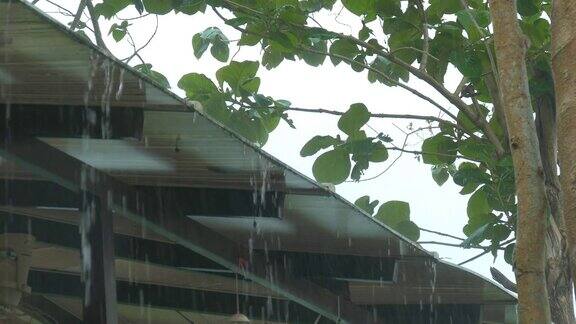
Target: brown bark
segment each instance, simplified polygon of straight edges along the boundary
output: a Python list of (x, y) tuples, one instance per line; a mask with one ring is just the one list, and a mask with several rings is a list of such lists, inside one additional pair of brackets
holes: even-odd
[(556, 115), (553, 97), (542, 97), (535, 100), (536, 125), (540, 151), (544, 173), (546, 194), (549, 208), (552, 217), (549, 221), (546, 238), (546, 280), (549, 298), (552, 320), (555, 324), (570, 324), (575, 323), (573, 304), (572, 284), (565, 231), (560, 195), (560, 187), (557, 169), (557, 138)]
[(552, 63), (556, 101), (556, 105), (558, 129), (558, 155), (560, 167), (560, 184), (562, 196), (562, 203), (566, 228), (566, 234), (568, 241), (568, 247), (573, 278), (576, 278), (576, 148), (574, 144), (576, 137), (576, 59), (576, 26), (573, 20), (576, 13), (576, 2), (569, 0), (555, 0), (553, 4), (552, 23)]
[(550, 311), (544, 273), (545, 265), (545, 248), (544, 243), (546, 224), (546, 213), (547, 205), (545, 195), (544, 178), (533, 116), (525, 60), (527, 43), (517, 21), (517, 9), (515, 0), (489, 0), (492, 18), (501, 98), (504, 109), (515, 173), (516, 190), (518, 201), (517, 237), (516, 248), (516, 266), (515, 270), (519, 300), (518, 309), (519, 323), (550, 323)]

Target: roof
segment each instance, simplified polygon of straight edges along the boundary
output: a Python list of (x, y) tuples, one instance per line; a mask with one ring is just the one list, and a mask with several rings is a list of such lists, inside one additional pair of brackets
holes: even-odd
[[(201, 224), (237, 244), (266, 252), (317, 253), (329, 255), (383, 258), (395, 261), (394, 280), (384, 283), (380, 280), (347, 280), (351, 301), (358, 305), (417, 303), (431, 297), (442, 303), (515, 304), (515, 297), (496, 283), (469, 270), (441, 260), (364, 212), (334, 192), (329, 190), (278, 160), (203, 113), (200, 104), (182, 99), (103, 51), (24, 1), (6, 0), (0, 2), (0, 60), (1, 102), (17, 110), (21, 107), (34, 107), (41, 115), (49, 106), (61, 109), (75, 109), (70, 107), (98, 107), (112, 112), (112, 117), (122, 121), (114, 133), (106, 138), (88, 138), (60, 136), (38, 136), (42, 142), (129, 185), (137, 187), (156, 186), (191, 189), (236, 190), (253, 192), (264, 204), (267, 192), (282, 193), (283, 207), (275, 217), (256, 217), (252, 215), (237, 215), (233, 217), (216, 217), (199, 213), (188, 215), (191, 220)], [(28, 170), (4, 159), (0, 171), (4, 179), (38, 179)], [(22, 213), (73, 224), (78, 217), (72, 212), (57, 214), (23, 207)], [(137, 136), (123, 136), (132, 127), (138, 128)], [(122, 230), (139, 232), (126, 224)], [(154, 238), (154, 234), (149, 232), (147, 238)]]

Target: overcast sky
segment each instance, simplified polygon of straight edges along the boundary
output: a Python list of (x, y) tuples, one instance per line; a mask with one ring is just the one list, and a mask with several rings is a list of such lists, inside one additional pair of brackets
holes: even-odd
[[(319, 68), (310, 67), (302, 61), (295, 62), (285, 61), (276, 69), (268, 71), (261, 66), (258, 75), (262, 80), (260, 93), (279, 99), (288, 99), (295, 107), (320, 108), (345, 111), (351, 103), (362, 102), (374, 113), (392, 113), (437, 115), (438, 111), (426, 102), (399, 88), (390, 88), (378, 83), (373, 85), (367, 81), (366, 72), (358, 73), (343, 64), (335, 67), (328, 60)], [(463, 237), (462, 228), (467, 221), (466, 210), (467, 196), (458, 195), (460, 187), (453, 184), (451, 179), (440, 188), (432, 179), (429, 165), (424, 164), (411, 155), (405, 154), (385, 173), (374, 180), (356, 183), (350, 182), (337, 186), (336, 191), (352, 202), (364, 194), (382, 202), (390, 200), (402, 200), (410, 203), (412, 220), (421, 227)], [(167, 76), (175, 93), (183, 95), (175, 85), (182, 75), (191, 72), (203, 73), (213, 78), (214, 72), (224, 64), (211, 58), (208, 51), (200, 61), (194, 57), (191, 42), (192, 36), (208, 27), (219, 26), (231, 40), (237, 39), (238, 34), (230, 28), (222, 28), (223, 24), (213, 13), (192, 16), (171, 14), (158, 18), (158, 31), (148, 46), (139, 53), (156, 70)], [(312, 177), (311, 168), (315, 158), (299, 157), (300, 148), (314, 135), (337, 135), (336, 117), (306, 113), (289, 112), (297, 128), (293, 130), (284, 123), (272, 134), (264, 149), (271, 154), (301, 172)], [(404, 120), (386, 120), (373, 118), (367, 123), (375, 130), (389, 135), (395, 140), (401, 142), (404, 138), (402, 130), (408, 130), (408, 122)], [(149, 16), (132, 22), (130, 29), (138, 47), (146, 43), (154, 31), (156, 23), (156, 16)], [(424, 245), (427, 250), (438, 252), (441, 258), (457, 264), (477, 254), (480, 250), (468, 250), (435, 245)], [(350, 25), (355, 22), (344, 12), (338, 17), (326, 15), (318, 17), (325, 28), (353, 34), (358, 26)], [(464, 266), (490, 278), (489, 267), (493, 265), (493, 257), (489, 254)], [(119, 59), (131, 55), (131, 48), (125, 41), (117, 45), (111, 37), (106, 37), (107, 44)], [(234, 60), (259, 60), (261, 48), (257, 47), (243, 48), (235, 55)], [(72, 18), (61, 15), (57, 8), (44, 0), (40, 0), (39, 7), (61, 21), (68, 22)], [(389, 161), (374, 165), (366, 172), (365, 179), (378, 174), (389, 166), (398, 153), (391, 151)], [(410, 85), (428, 94), (439, 102), (446, 102), (423, 83), (411, 80)], [(514, 281), (513, 273), (500, 254), (495, 266)], [(459, 81), (459, 75), (452, 70), (446, 77), (449, 87), (454, 88)], [(52, 0), (74, 12), (77, 1), (63, 0)], [(422, 233), (420, 241), (448, 241), (444, 238)], [(412, 149), (419, 150), (422, 139), (414, 136), (409, 139)], [(121, 18), (137, 17), (136, 11), (126, 10), (120, 13)], [(103, 33), (108, 33), (109, 22), (101, 20)], [(422, 121), (413, 126), (426, 126)]]

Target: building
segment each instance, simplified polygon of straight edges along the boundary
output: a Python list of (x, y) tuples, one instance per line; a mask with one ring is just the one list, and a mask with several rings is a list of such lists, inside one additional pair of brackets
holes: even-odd
[(408, 323), (513, 323), (516, 298), (493, 282), (467, 270), (445, 262), (381, 224), (333, 192), (291, 169), (203, 114), (200, 106), (184, 101), (105, 53), (21, 0), (1, 0), (0, 5), (0, 94), (1, 110), (0, 181), (0, 322), (13, 323)]

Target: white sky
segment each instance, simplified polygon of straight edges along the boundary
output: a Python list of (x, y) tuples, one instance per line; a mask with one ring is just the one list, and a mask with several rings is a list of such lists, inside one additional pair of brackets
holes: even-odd
[[(262, 79), (260, 93), (279, 99), (288, 99), (295, 107), (320, 108), (345, 111), (351, 103), (364, 102), (371, 112), (435, 115), (439, 112), (428, 103), (399, 88), (389, 88), (379, 83), (369, 84), (365, 72), (356, 73), (342, 63), (335, 68), (327, 58), (320, 68), (310, 67), (302, 61), (284, 61), (278, 68), (268, 71), (262, 66), (257, 75)], [(431, 179), (430, 166), (418, 161), (411, 154), (406, 154), (386, 173), (371, 181), (356, 183), (347, 183), (337, 186), (336, 191), (352, 202), (361, 196), (367, 195), (382, 202), (390, 200), (402, 200), (410, 203), (412, 220), (421, 227), (463, 237), (462, 228), (467, 223), (466, 208), (468, 197), (458, 194), (460, 187), (449, 181), (440, 187)], [(167, 76), (175, 93), (184, 95), (175, 85), (181, 76), (190, 72), (204, 73), (213, 78), (215, 71), (225, 64), (214, 60), (208, 50), (202, 59), (198, 60), (194, 57), (191, 42), (192, 36), (208, 27), (219, 26), (230, 39), (237, 39), (238, 33), (224, 25), (213, 13), (192, 16), (171, 14), (159, 18), (158, 32), (149, 45), (139, 53), (156, 70)], [(311, 170), (314, 158), (303, 158), (299, 156), (300, 148), (314, 135), (338, 135), (337, 117), (317, 114), (289, 112), (298, 129), (292, 129), (282, 122), (263, 149), (299, 171), (313, 178)], [(457, 264), (479, 253), (480, 251), (434, 245), (424, 245), (428, 250), (438, 252), (441, 258)], [(391, 135), (400, 144), (404, 137), (397, 127), (407, 130), (408, 122), (404, 120), (373, 119), (368, 124), (379, 132)], [(156, 19), (152, 16), (135, 21), (130, 29), (138, 47), (146, 43), (153, 31)], [(347, 25), (346, 13), (337, 18), (332, 16), (319, 17), (324, 27), (350, 33), (353, 27)], [(490, 278), (489, 266), (493, 266), (493, 257), (489, 254), (464, 266)], [(118, 58), (124, 58), (132, 53), (131, 48), (125, 41), (117, 45), (111, 37), (106, 37), (107, 45)], [(260, 47), (250, 48), (243, 47), (235, 57), (236, 61), (260, 59)], [(398, 153), (391, 151), (389, 160), (379, 164), (372, 164), (365, 176), (376, 175), (386, 168)], [(37, 5), (57, 19), (67, 22), (72, 19), (60, 15), (55, 7), (42, 0)], [(446, 102), (423, 84), (412, 79), (409, 84), (440, 102)], [(494, 265), (511, 279), (515, 280), (511, 268), (505, 263), (501, 254)], [(439, 236), (422, 233), (420, 241), (440, 241), (458, 243)], [(446, 78), (451, 88), (455, 87), (460, 78), (457, 72), (451, 70)], [(75, 12), (77, 1), (65, 0), (55, 0), (61, 5)], [(409, 142), (414, 150), (419, 150), (421, 141), (418, 137), (412, 136)], [(135, 11), (125, 10), (119, 16), (126, 18), (138, 16)], [(108, 33), (109, 23), (101, 19), (103, 33)], [(413, 125), (425, 126), (424, 121)], [(135, 59), (131, 64), (139, 64)]]

